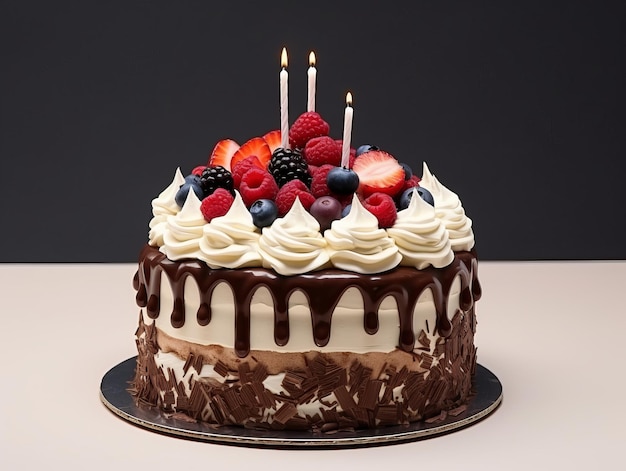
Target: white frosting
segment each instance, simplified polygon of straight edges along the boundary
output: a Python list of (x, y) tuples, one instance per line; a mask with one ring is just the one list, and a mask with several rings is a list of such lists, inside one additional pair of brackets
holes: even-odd
[(153, 217), (149, 224), (150, 229), (149, 234), (149, 245), (161, 247), (163, 244), (163, 235), (167, 222), (167, 217), (178, 213), (180, 209), (175, 201), (175, 197), (180, 187), (185, 181), (179, 167), (176, 171), (171, 184), (161, 192), (158, 197), (152, 200), (152, 211)]
[(200, 240), (203, 234), (203, 227), (206, 223), (200, 209), (201, 203), (194, 191), (189, 191), (184, 204), (180, 211), (175, 215), (168, 216), (163, 238), (163, 246), (159, 249), (171, 260), (176, 260), (192, 258), (199, 258), (201, 254), (199, 246)]
[(449, 234), (449, 238), (454, 251), (459, 251), (470, 250), (474, 245), (474, 238), (471, 219), (467, 217), (458, 196), (453, 192), (440, 183), (438, 179), (430, 172), (426, 163), (424, 161), (423, 168), (423, 175), (419, 185), (429, 190), (432, 194), (435, 202), (435, 212), (437, 217), (441, 219)]
[(363, 207), (356, 194), (353, 198), (351, 209), (348, 215), (341, 219), (333, 221), (330, 229), (325, 231), (324, 237), (328, 243), (331, 263), (337, 268), (364, 274), (380, 273), (391, 269), (397, 266), (402, 258), (394, 241), (389, 237), (384, 229), (379, 228), (377, 218)]
[(454, 255), (447, 232), (441, 220), (435, 217), (435, 209), (421, 198), (415, 189), (414, 191), (409, 206), (398, 213), (396, 221), (393, 226), (386, 231), (394, 239), (402, 256), (401, 266), (413, 266), (421, 270), (431, 265), (437, 268), (445, 267), (453, 261)]
[(263, 228), (259, 243), (259, 250), (265, 268), (272, 268), (280, 274), (290, 276), (309, 272), (324, 267), (330, 261), (326, 248), (326, 241), (320, 233), (320, 226), (316, 219), (304, 209), (299, 199), (297, 197), (292, 207), (284, 217), (276, 219), (270, 227)]
[(220, 268), (226, 268), (230, 269), (253, 266), (261, 266), (261, 257), (258, 250), (258, 242), (260, 235), (253, 223), (252, 217), (245, 205), (239, 192), (236, 192), (235, 198), (229, 210), (224, 216), (213, 218), (210, 223), (203, 226), (203, 233), (199, 243), (201, 253), (199, 258), (206, 262), (208, 266), (215, 269)]

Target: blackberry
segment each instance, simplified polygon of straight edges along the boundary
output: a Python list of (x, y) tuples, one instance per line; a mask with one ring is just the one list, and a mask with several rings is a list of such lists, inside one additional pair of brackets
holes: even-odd
[(272, 175), (280, 188), (288, 182), (295, 179), (301, 180), (309, 188), (312, 178), (309, 173), (308, 166), (306, 162), (298, 151), (279, 147), (274, 152), (268, 166), (268, 170)]
[(217, 188), (223, 188), (227, 190), (232, 194), (234, 194), (233, 187), (234, 189), (232, 174), (222, 166), (216, 166), (214, 167), (208, 167), (204, 169), (200, 177), (200, 185), (204, 193), (205, 197), (211, 195)]

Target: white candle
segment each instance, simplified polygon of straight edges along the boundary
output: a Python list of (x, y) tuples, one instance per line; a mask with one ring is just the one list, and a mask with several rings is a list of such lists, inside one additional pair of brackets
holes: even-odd
[(308, 77), (308, 94), (307, 111), (311, 112), (315, 111), (315, 105), (316, 83), (316, 77), (317, 73), (315, 65), (316, 61), (315, 55), (313, 51), (311, 51), (309, 57), (309, 62), (310, 66), (307, 73)]
[(344, 126), (343, 135), (342, 154), (341, 165), (345, 168), (349, 168), (350, 147), (351, 141), (352, 124), (353, 118), (352, 95), (349, 91), (346, 96), (346, 106), (344, 116)]
[(288, 73), (286, 69), (288, 64), (286, 48), (283, 48), (281, 55), (281, 71), (279, 76), (280, 78), (280, 102), (281, 128), (281, 147), (288, 149), (289, 147), (289, 133), (288, 110)]

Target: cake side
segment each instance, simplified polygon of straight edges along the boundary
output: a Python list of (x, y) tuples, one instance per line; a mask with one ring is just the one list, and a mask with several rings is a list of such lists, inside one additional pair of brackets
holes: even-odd
[[(452, 264), (444, 269), (418, 270), (401, 268), (373, 277), (327, 270), (304, 277), (282, 277), (267, 270), (213, 270), (195, 261), (173, 263), (153, 248), (145, 247), (135, 281), (139, 305), (143, 306), (137, 337), (139, 356), (133, 390), (139, 399), (164, 410), (212, 423), (267, 428), (299, 428), (368, 427), (409, 422), (435, 416), (447, 410), (461, 411), (471, 392), (471, 377), (475, 369), (476, 353), (473, 343), (475, 328), (474, 302), (481, 296), (475, 254), (468, 252), (459, 253)], [(296, 331), (308, 330), (309, 344), (296, 338), (296, 345), (291, 345), (289, 320), (297, 309), (308, 310), (309, 325)], [(271, 293), (273, 316), (254, 319), (257, 313), (253, 306), (254, 291), (266, 288)], [(375, 338), (382, 326), (389, 326), (383, 342), (374, 340), (375, 347), (362, 345), (353, 351), (345, 347), (347, 336)], [(225, 303), (222, 295), (213, 304), (214, 286), (226, 282), (236, 287), (230, 313), (219, 307)], [(355, 286), (363, 298), (360, 306), (346, 311), (336, 308), (342, 294)], [(270, 340), (250, 341), (255, 324), (269, 324)], [(191, 298), (205, 300), (186, 302), (187, 285), (204, 293)], [(218, 331), (211, 334), (226, 341), (208, 343), (206, 336), (213, 323)], [(304, 294), (305, 304), (288, 302), (296, 290)], [(268, 278), (265, 282), (257, 280), (263, 271)], [(337, 348), (329, 341), (338, 337)], [(319, 283), (334, 275), (332, 282)], [(384, 308), (391, 298), (395, 302)]]

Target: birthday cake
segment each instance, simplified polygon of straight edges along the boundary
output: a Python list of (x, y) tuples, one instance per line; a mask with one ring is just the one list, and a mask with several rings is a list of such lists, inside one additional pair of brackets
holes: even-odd
[(472, 379), (476, 367), (475, 330), (475, 303), (481, 295), (471, 223), (457, 195), (441, 184), (424, 162), (421, 178), (392, 155), (369, 144), (354, 148), (330, 137), (329, 126), (316, 111), (303, 113), (289, 129), (289, 143), (278, 130), (239, 144), (227, 138), (216, 145), (207, 164), (196, 167), (185, 177), (178, 168), (172, 181), (152, 203), (153, 213), (148, 242), (141, 252), (134, 281), (140, 313), (136, 339), (138, 354), (135, 376), (130, 389), (139, 404), (159, 408), (165, 415), (184, 420), (260, 429), (330, 431), (434, 421), (463, 412), (473, 392)]

